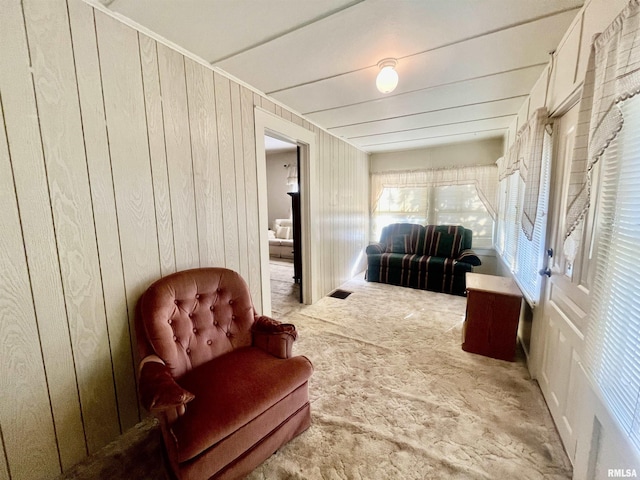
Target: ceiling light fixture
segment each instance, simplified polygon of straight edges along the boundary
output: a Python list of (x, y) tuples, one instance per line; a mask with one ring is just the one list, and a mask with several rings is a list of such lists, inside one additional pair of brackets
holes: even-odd
[(376, 81), (376, 88), (382, 93), (390, 93), (395, 89), (398, 83), (398, 74), (395, 69), (398, 60), (391, 58), (387, 58), (380, 61), (378, 64), (380, 71), (377, 76)]

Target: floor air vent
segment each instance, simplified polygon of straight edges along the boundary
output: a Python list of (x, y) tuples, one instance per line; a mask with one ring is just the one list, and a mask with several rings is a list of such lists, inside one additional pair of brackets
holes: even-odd
[(342, 299), (346, 299), (352, 292), (347, 291), (339, 289), (338, 289), (329, 294), (330, 298), (331, 297)]

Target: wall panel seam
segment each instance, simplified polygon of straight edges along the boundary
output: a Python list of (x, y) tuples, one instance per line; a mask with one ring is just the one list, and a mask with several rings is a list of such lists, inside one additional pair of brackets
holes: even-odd
[[(145, 117), (145, 123), (147, 126), (147, 147), (149, 154), (149, 162), (150, 170), (153, 177), (153, 164), (151, 148), (149, 135), (147, 105), (147, 99), (145, 94), (145, 86), (143, 80), (142, 84), (144, 113)], [(157, 209), (155, 189), (155, 183), (152, 181), (151, 185), (154, 205), (154, 216), (156, 228), (156, 234), (159, 244), (159, 231), (158, 233), (159, 224), (157, 216)], [(138, 53), (140, 66), (140, 74), (142, 79), (144, 77), (143, 70), (143, 63), (140, 42), (140, 32), (137, 32)], [(162, 269), (162, 263), (160, 249), (158, 246), (158, 263)], [(175, 256), (175, 240), (174, 242), (174, 258)], [(166, 142), (165, 144), (165, 156), (166, 154)], [(157, 46), (156, 48), (156, 54), (157, 52)], [(162, 103), (161, 108), (162, 110)]]
[[(107, 141), (107, 154), (109, 158), (109, 164), (112, 192), (114, 200), (115, 212), (115, 217), (118, 233), (118, 246), (120, 254), (120, 259), (122, 275), (122, 280), (125, 294), (123, 299), (125, 304), (129, 333), (133, 331), (131, 323), (128, 295), (125, 293), (128, 291), (125, 272), (125, 267), (122, 252), (122, 241), (120, 233), (121, 231), (117, 198), (114, 181), (111, 143), (106, 115), (106, 104), (104, 96), (104, 89), (100, 88), (102, 99), (106, 141)], [(97, 62), (101, 83), (104, 82), (100, 52), (100, 43), (98, 40), (98, 34), (95, 15), (95, 11), (92, 7), (93, 26), (96, 37), (96, 42)], [(135, 365), (135, 357), (133, 351), (133, 338), (131, 334), (129, 336), (131, 362)], [(138, 403), (140, 402), (138, 395), (138, 380), (136, 375), (134, 375), (135, 392)]]
[[(111, 378), (115, 395), (116, 411), (120, 433), (123, 433), (122, 422), (118, 397), (117, 390), (116, 374), (113, 359), (113, 355), (110, 348), (111, 344), (111, 335), (109, 329), (108, 315), (106, 303), (106, 298), (102, 273), (102, 262), (100, 254), (100, 249), (98, 245), (98, 234), (96, 226), (94, 201), (93, 197), (90, 193), (89, 199), (94, 232), (95, 248), (100, 274), (100, 288), (102, 295), (102, 304), (104, 313), (107, 342), (109, 346), (109, 359), (111, 367)], [(87, 156), (86, 139), (83, 112), (82, 106), (80, 100), (80, 95), (77, 71), (77, 65), (75, 52), (73, 44), (73, 31), (72, 33), (68, 2), (65, 2), (68, 21), (71, 51), (73, 66), (73, 72), (75, 81), (77, 105), (79, 111), (83, 150), (86, 168), (87, 180), (89, 192), (93, 191), (87, 161)]]
[[(38, 324), (37, 311), (35, 305), (35, 298), (33, 290), (33, 286), (31, 280), (31, 274), (29, 264), (26, 260), (27, 254), (22, 219), (16, 186), (16, 183), (11, 152), (8, 140), (9, 136), (7, 130), (1, 91), (0, 94), (0, 119), (3, 119), (3, 126), (5, 138), (7, 139), (7, 148), (9, 159), (9, 163), (11, 170), (12, 181), (14, 188), (14, 194), (16, 198), (16, 205), (22, 240), (25, 259), (25, 265), (29, 280), (30, 296), (32, 300), (32, 304), (35, 322), (38, 332), (38, 336), (40, 353), (43, 358), (43, 366), (45, 370), (45, 380), (47, 383), (47, 392), (49, 392), (48, 379), (46, 373), (46, 367), (44, 367), (44, 357)], [(0, 440), (7, 470), (10, 479), (12, 478), (10, 465), (3, 434), (2, 426), (0, 423)], [(60, 471), (62, 471), (62, 461), (58, 445), (56, 445)], [(52, 420), (54, 417), (50, 394), (49, 396), (49, 404)], [(55, 421), (52, 421), (57, 444), (57, 431), (55, 425)], [(85, 450), (86, 448), (86, 440), (85, 442)]]
[(187, 57), (181, 55), (181, 59), (183, 66), (183, 71), (185, 91), (185, 100), (188, 135), (187, 135), (190, 153), (189, 160), (191, 162), (192, 176), (191, 180), (193, 187), (193, 200), (195, 209), (194, 213), (196, 232), (196, 238), (198, 262), (198, 267), (202, 266), (200, 239), (200, 226), (197, 220), (197, 216), (198, 204), (196, 192), (195, 168), (193, 154), (193, 140), (191, 128), (191, 120), (188, 95), (188, 82), (186, 69), (187, 69), (185, 58)]
[[(156, 58), (158, 58), (158, 82), (159, 86), (160, 102), (162, 121), (162, 128), (164, 132), (163, 138), (165, 154), (165, 163), (167, 170), (167, 178), (168, 180), (167, 185), (169, 197), (169, 211), (172, 228), (174, 263), (177, 262), (176, 242), (175, 233), (175, 228), (173, 216), (173, 203), (172, 198), (171, 183), (169, 180), (169, 175), (167, 146), (165, 126), (166, 124), (165, 120), (164, 103), (162, 91), (162, 77), (160, 73), (158, 45), (158, 42), (155, 42)], [(147, 125), (147, 140), (148, 138), (148, 120), (146, 117), (146, 107), (145, 109), (145, 121)], [(138, 42), (139, 56), (141, 55), (140, 50), (139, 38), (140, 32), (137, 33)], [(158, 223), (156, 217), (156, 233), (158, 228)], [(154, 207), (155, 205), (155, 194), (154, 196)], [(142, 61), (140, 61), (141, 67), (142, 70)], [(151, 155), (150, 157), (150, 167), (151, 165)], [(154, 172), (152, 168), (150, 172)], [(144, 88), (144, 81), (143, 83), (143, 90)], [(152, 190), (153, 188), (153, 181), (152, 183)]]
[(12, 479), (10, 464), (9, 465), (8, 458), (5, 444), (4, 435), (2, 429), (2, 425), (0, 425), (0, 442), (2, 445), (3, 457), (4, 455), (5, 462), (4, 462), (6, 467), (9, 479), (10, 480)]
[[(218, 93), (217, 92), (215, 79), (216, 77), (216, 73), (212, 71), (211, 79), (213, 90), (213, 100), (215, 108), (216, 124), (216, 144), (218, 156), (219, 174), (220, 179), (222, 180), (222, 165), (220, 139), (220, 124), (218, 116), (219, 112), (217, 97)], [(224, 197), (221, 183), (219, 192), (220, 200), (220, 206), (222, 222), (223, 228), (225, 223), (224, 220), (225, 215), (224, 202)], [(222, 250), (224, 263), (223, 267), (226, 267), (227, 262), (226, 251), (227, 253), (226, 237), (223, 232), (222, 239)]]
[[(78, 400), (81, 407), (80, 386), (78, 382), (78, 375), (76, 361), (76, 354), (72, 339), (69, 321), (69, 317), (67, 301), (67, 295), (64, 284), (60, 256), (58, 236), (54, 217), (47, 164), (45, 157), (44, 141), (42, 137), (42, 129), (37, 96), (32, 67), (31, 47), (26, 26), (26, 19), (24, 9), (24, 4), (21, 2), (20, 6), (25, 27), (25, 40), (29, 63), (31, 82), (31, 87), (38, 127), (38, 134), (40, 141), (40, 151), (45, 175), (46, 195), (49, 201), (49, 212), (55, 244), (57, 267), (57, 271), (59, 276), (65, 315), (65, 322), (71, 353), (71, 359), (73, 364), (74, 380)], [(43, 358), (43, 364), (46, 386), (49, 398), (49, 403), (51, 411), (52, 424), (54, 431), (57, 446), (56, 447), (60, 471), (62, 471), (62, 461), (57, 430), (54, 417), (46, 365)], [(88, 445), (86, 431), (86, 426), (83, 409), (80, 407), (79, 412), (83, 428), (85, 450), (88, 455)], [(39, 325), (36, 319), (36, 327), (38, 332), (39, 346), (41, 355), (43, 355), (42, 342)]]

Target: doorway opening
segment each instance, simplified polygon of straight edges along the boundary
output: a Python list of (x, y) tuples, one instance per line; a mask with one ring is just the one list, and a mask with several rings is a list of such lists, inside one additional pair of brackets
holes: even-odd
[(317, 155), (316, 134), (312, 131), (256, 106), (254, 111), (255, 115), (256, 162), (257, 172), (259, 230), (261, 285), (261, 295), (256, 304), (266, 316), (271, 314), (271, 284), (270, 279), (268, 230), (269, 226), (265, 139), (266, 135), (298, 145), (298, 182), (299, 186), (300, 232), (299, 236), (301, 257), (300, 289), (302, 302), (310, 305), (322, 297), (319, 289), (321, 282), (317, 276), (320, 272), (319, 259), (319, 235), (317, 218), (318, 214), (317, 167)]
[(302, 301), (301, 248), (300, 210), (299, 161), (300, 147), (295, 143), (266, 134), (264, 138), (266, 167), (268, 224), (269, 262), (272, 316), (279, 318), (299, 308)]

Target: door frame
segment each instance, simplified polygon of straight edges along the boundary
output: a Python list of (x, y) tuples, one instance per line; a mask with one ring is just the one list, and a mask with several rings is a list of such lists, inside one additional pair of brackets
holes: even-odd
[(265, 135), (273, 136), (300, 146), (300, 168), (299, 172), (301, 221), (302, 269), (302, 299), (304, 304), (313, 304), (320, 298), (319, 289), (319, 248), (317, 244), (319, 237), (318, 222), (311, 219), (317, 219), (318, 211), (318, 193), (317, 184), (311, 180), (317, 178), (318, 154), (315, 133), (299, 125), (295, 124), (257, 106), (254, 108), (255, 128), (258, 205), (259, 239), (261, 271), (262, 314), (271, 316), (271, 292), (269, 266), (268, 225), (268, 204), (265, 143), (264, 139)]

